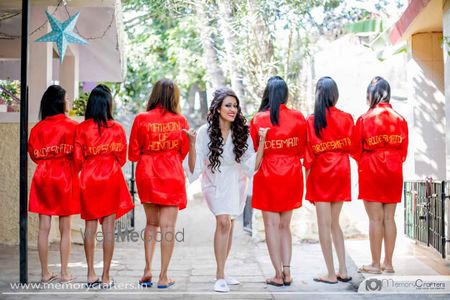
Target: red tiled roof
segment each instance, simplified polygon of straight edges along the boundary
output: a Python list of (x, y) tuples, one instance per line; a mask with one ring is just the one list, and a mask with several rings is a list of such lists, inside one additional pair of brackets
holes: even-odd
[(428, 5), (431, 0), (412, 0), (400, 18), (396, 23), (391, 31), (389, 38), (392, 44), (394, 44), (399, 41), (402, 36), (406, 31), (411, 24), (421, 11)]

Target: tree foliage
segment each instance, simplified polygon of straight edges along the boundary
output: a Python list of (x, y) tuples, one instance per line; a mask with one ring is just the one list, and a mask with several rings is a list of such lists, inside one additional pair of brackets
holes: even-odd
[[(125, 106), (134, 113), (143, 110), (152, 85), (159, 78), (166, 77), (174, 80), (182, 90), (183, 108), (194, 123), (200, 123), (206, 112), (206, 93), (211, 94), (212, 89), (224, 84), (231, 86), (237, 91), (246, 113), (253, 113), (258, 104), (268, 77), (275, 74), (283, 76), (289, 85), (292, 105), (300, 108), (306, 97), (306, 86), (311, 79), (310, 68), (313, 46), (318, 38), (328, 37), (334, 39), (345, 33), (345, 25), (369, 18), (375, 12), (364, 8), (362, 0), (360, 6), (349, 6), (344, 0), (243, 0), (124, 0), (123, 4), (125, 15), (125, 28), (128, 35), (128, 80), (117, 88)], [(379, 1), (374, 10), (379, 13), (385, 13), (386, 1)]]

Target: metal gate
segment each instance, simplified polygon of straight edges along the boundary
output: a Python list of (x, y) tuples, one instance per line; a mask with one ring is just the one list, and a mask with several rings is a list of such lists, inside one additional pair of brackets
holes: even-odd
[[(130, 212), (124, 215), (117, 220), (115, 224), (115, 234), (119, 234), (132, 231), (134, 229), (135, 225), (135, 209), (133, 208)], [(131, 164), (131, 172), (130, 177), (128, 181), (128, 185), (130, 193), (131, 194), (133, 203), (135, 202), (136, 187), (135, 186), (135, 174), (134, 170), (135, 168), (135, 164), (133, 161)]]
[(430, 178), (424, 181), (409, 181), (404, 183), (404, 220), (405, 224), (404, 229), (406, 235), (411, 238), (427, 244), (427, 246), (431, 246), (441, 253), (444, 259), (446, 255), (446, 225), (448, 216), (446, 216), (446, 198), (448, 198), (446, 182), (435, 182)]

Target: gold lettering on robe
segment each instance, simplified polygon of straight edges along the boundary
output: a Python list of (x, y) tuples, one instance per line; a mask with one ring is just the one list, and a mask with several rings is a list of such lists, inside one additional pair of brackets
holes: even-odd
[(147, 129), (151, 134), (152, 138), (149, 142), (146, 150), (154, 152), (177, 149), (180, 147), (180, 143), (179, 139), (169, 139), (172, 132), (176, 132), (182, 129), (180, 122), (169, 122), (165, 123), (151, 123), (147, 124)]
[(181, 126), (179, 122), (168, 122), (166, 123), (148, 123), (147, 126), (147, 130), (150, 131), (157, 133), (171, 132), (174, 131), (181, 130)]
[(278, 149), (295, 147), (298, 145), (299, 139), (298, 137), (294, 137), (286, 139), (282, 140), (282, 139), (277, 140), (273, 140), (265, 141), (264, 147), (266, 148), (264, 149), (270, 149), (270, 148), (274, 149)]
[(400, 135), (377, 135), (379, 136), (374, 136), (366, 139), (366, 143), (371, 146), (373, 146), (382, 143), (390, 144), (392, 145), (397, 144), (401, 144), (403, 140), (403, 137)]
[(330, 151), (338, 149), (343, 149), (343, 148), (351, 146), (351, 139), (348, 137), (342, 139), (324, 142), (313, 145), (312, 144), (312, 149), (314, 153), (321, 153), (326, 151)]
[(46, 147), (38, 149), (35, 149), (33, 153), (36, 158), (44, 158), (51, 154), (68, 154), (72, 153), (73, 149), (73, 145), (67, 144), (62, 144), (58, 145), (53, 145)]
[(108, 144), (102, 144), (97, 146), (93, 146), (87, 147), (87, 155), (96, 155), (114, 152), (121, 152), (124, 148), (124, 144), (120, 143), (112, 143)]

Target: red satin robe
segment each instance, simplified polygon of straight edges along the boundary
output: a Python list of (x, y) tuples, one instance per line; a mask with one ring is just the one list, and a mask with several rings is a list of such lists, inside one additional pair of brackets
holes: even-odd
[(168, 112), (161, 107), (157, 107), (154, 109), (137, 115), (133, 124), (130, 138), (129, 153), (129, 161), (137, 161), (136, 172), (136, 181), (138, 193), (141, 203), (151, 203), (160, 205), (177, 206), (180, 210), (185, 208), (187, 201), (185, 183), (185, 176), (182, 163), (189, 150), (189, 141), (186, 133), (181, 130), (189, 128), (186, 118), (181, 115)]
[(101, 134), (99, 134), (98, 125), (92, 119), (88, 119), (77, 126), (75, 138), (75, 159), (78, 169), (81, 170), (80, 176), (81, 190), (81, 218), (87, 220), (93, 220), (98, 219), (101, 223), (104, 217), (114, 214), (116, 219), (127, 213), (134, 207), (121, 168), (125, 164), (127, 147), (125, 132), (123, 128), (118, 122), (111, 120), (107, 122), (107, 127), (101, 126)]
[(255, 173), (254, 177), (252, 201), (252, 207), (263, 211), (282, 212), (298, 208), (302, 205), (303, 189), (303, 180), (302, 165), (300, 159), (304, 158), (306, 138), (306, 122), (304, 117), (301, 112), (286, 107), (286, 105), (281, 105), (279, 115), (279, 126), (275, 126), (271, 124), (269, 111), (260, 112), (256, 113), (250, 123), (250, 132), (256, 152), (259, 146), (259, 128), (270, 128), (266, 137), (264, 153), (260, 169)]
[(326, 202), (347, 201), (351, 201), (351, 174), (350, 169), (349, 154), (351, 150), (351, 140), (354, 123), (351, 115), (340, 110), (332, 106), (326, 113), (326, 117), (327, 127), (321, 130), (321, 138), (317, 137), (314, 128), (314, 115), (309, 116), (307, 120), (307, 144), (304, 165), (305, 169), (311, 169), (306, 181), (306, 198), (312, 202)]
[(79, 192), (79, 183), (77, 173), (74, 166), (73, 159), (73, 139), (77, 123), (67, 117), (63, 114), (56, 115), (47, 117), (35, 125), (32, 129), (29, 137), (28, 146), (28, 151), (31, 158), (37, 165), (32, 181), (31, 186), (29, 204), (29, 211), (32, 212), (45, 215), (66, 216), (80, 213)]
[(380, 103), (361, 116), (357, 121), (356, 125), (353, 132), (354, 156), (358, 163), (359, 189), (359, 194), (358, 198), (367, 201), (371, 201), (385, 203), (397, 203), (401, 201), (403, 186), (403, 178), (402, 165), (406, 158), (408, 145), (408, 129), (406, 120), (399, 114), (393, 110), (389, 103)]

